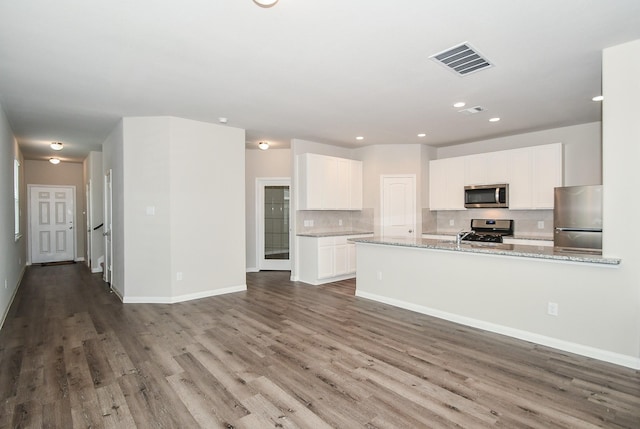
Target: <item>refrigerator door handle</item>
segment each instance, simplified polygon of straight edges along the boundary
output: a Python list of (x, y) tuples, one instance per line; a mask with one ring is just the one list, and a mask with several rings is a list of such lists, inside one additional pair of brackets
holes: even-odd
[(602, 232), (602, 228), (581, 228), (561, 227), (556, 227), (555, 229), (556, 231), (573, 232)]

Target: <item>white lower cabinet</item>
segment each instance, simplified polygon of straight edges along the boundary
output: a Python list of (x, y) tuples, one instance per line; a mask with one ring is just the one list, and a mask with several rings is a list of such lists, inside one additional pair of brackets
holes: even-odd
[(373, 237), (372, 233), (363, 235), (336, 236), (326, 237), (307, 237), (303, 236), (299, 237), (299, 254), (300, 262), (299, 266), (300, 270), (298, 277), (300, 281), (311, 284), (316, 285), (354, 277), (356, 270), (356, 247), (355, 243), (349, 243), (348, 240), (354, 238)]

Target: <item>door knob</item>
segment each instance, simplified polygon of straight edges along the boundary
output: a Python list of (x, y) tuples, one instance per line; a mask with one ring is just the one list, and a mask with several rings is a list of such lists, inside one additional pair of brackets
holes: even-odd
[(407, 232), (412, 233), (413, 233), (413, 230), (411, 229)]

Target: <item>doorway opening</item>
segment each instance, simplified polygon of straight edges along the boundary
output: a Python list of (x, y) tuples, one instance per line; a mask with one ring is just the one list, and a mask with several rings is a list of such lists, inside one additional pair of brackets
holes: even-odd
[(256, 215), (257, 221), (257, 237), (256, 241), (257, 247), (257, 258), (259, 270), (291, 270), (290, 255), (290, 178), (256, 178), (257, 188), (257, 211)]

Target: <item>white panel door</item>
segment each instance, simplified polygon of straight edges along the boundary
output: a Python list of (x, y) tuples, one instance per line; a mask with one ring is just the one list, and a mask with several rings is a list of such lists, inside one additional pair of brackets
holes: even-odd
[(75, 260), (75, 232), (74, 227), (75, 187), (43, 186), (30, 186), (30, 205), (29, 209), (30, 223), (30, 246), (32, 263), (41, 263), (67, 261)]
[(415, 176), (381, 176), (382, 199), (382, 233), (384, 237), (415, 237), (416, 221), (416, 211)]

